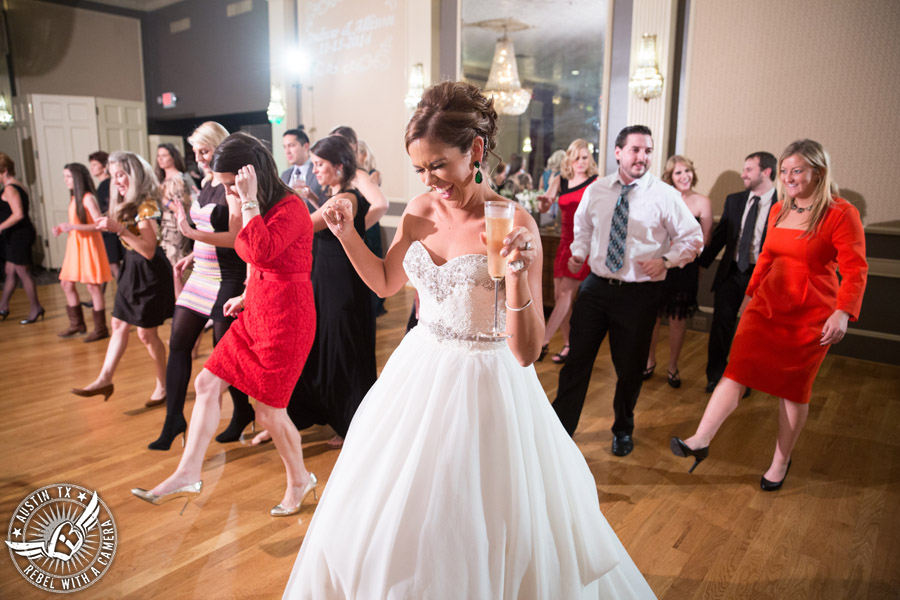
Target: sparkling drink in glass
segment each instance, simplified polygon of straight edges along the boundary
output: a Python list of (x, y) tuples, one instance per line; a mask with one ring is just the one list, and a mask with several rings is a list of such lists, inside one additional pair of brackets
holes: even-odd
[(485, 206), (485, 221), (487, 244), (487, 257), (489, 274), (494, 283), (494, 314), (493, 327), (490, 333), (479, 334), (480, 336), (494, 339), (510, 337), (506, 333), (499, 330), (499, 282), (504, 279), (507, 266), (507, 259), (499, 254), (504, 246), (504, 240), (512, 230), (515, 211), (515, 203), (508, 201), (486, 201)]

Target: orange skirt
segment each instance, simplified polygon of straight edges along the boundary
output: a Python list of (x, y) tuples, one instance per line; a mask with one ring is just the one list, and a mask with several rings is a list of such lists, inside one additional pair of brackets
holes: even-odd
[(59, 279), (69, 281), (94, 284), (98, 284), (110, 281), (112, 276), (101, 233), (99, 231), (85, 232), (72, 230), (68, 232), (68, 238), (65, 256), (60, 272)]

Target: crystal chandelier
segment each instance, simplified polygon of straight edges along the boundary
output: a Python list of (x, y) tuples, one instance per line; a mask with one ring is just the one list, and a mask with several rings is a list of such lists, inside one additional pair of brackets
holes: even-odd
[(508, 38), (504, 30), (504, 36), (497, 41), (494, 55), (484, 93), (494, 100), (494, 106), (498, 113), (515, 116), (523, 114), (529, 105), (531, 98), (531, 92), (523, 88), (520, 82), (513, 43)]
[(637, 60), (638, 67), (629, 83), (629, 87), (633, 94), (647, 102), (652, 98), (658, 97), (662, 94), (663, 79), (658, 69), (656, 41), (656, 35), (643, 34)]

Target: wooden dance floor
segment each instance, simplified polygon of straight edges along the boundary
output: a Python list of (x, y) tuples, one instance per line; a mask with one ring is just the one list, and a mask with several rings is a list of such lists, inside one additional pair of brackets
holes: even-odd
[[(689, 475), (690, 460), (676, 458), (669, 452), (669, 437), (690, 435), (705, 408), (706, 335), (689, 331), (681, 359), (682, 389), (670, 390), (664, 376), (668, 352), (663, 328), (657, 374), (645, 384), (636, 412), (635, 452), (621, 459), (610, 454), (614, 376), (606, 343), (596, 363), (585, 412), (575, 438), (595, 475), (602, 511), (657, 595), (666, 599), (900, 598), (900, 368), (832, 356), (827, 358), (815, 386), (808, 422), (793, 456), (795, 462), (781, 492), (761, 493), (758, 483), (773, 453), (778, 413), (774, 398), (756, 392), (742, 404), (715, 439), (710, 458)], [(315, 507), (312, 502), (296, 517), (273, 519), (267, 511), (282, 498), (285, 471), (273, 445), (249, 446), (249, 428), (243, 442), (210, 445), (204, 467), (202, 495), (180, 517), (181, 501), (153, 507), (131, 496), (131, 487), (152, 487), (175, 468), (182, 450), (178, 441), (169, 452), (150, 452), (145, 446), (160, 433), (165, 407), (143, 408), (154, 380), (149, 357), (134, 331), (115, 379), (116, 393), (108, 400), (74, 397), (68, 389), (89, 383), (101, 369), (107, 341), (88, 344), (55, 336), (67, 325), (60, 286), (40, 286), (39, 293), (48, 315), (45, 321), (20, 327), (28, 308), (21, 288), (14, 296), (9, 319), (0, 324), (0, 411), (2, 415), (0, 515), (6, 528), (18, 504), (40, 486), (71, 482), (98, 492), (114, 516), (118, 530), (118, 548), (108, 572), (79, 598), (280, 598)], [(380, 368), (402, 338), (412, 296), (406, 289), (387, 301), (388, 314), (378, 319), (378, 363)], [(326, 485), (339, 451), (325, 445), (333, 431), (321, 426), (302, 432), (307, 466)], [(0, 598), (47, 598), (49, 594), (24, 581), (7, 553), (0, 560)], [(549, 397), (554, 398), (559, 370), (548, 358), (536, 368)], [(195, 374), (211, 352), (211, 333), (205, 333)], [(220, 430), (228, 423), (232, 404), (226, 396)], [(193, 385), (185, 408), (189, 418), (193, 404)], [(561, 349), (558, 336), (550, 350)], [(168, 325), (160, 333), (168, 340)]]

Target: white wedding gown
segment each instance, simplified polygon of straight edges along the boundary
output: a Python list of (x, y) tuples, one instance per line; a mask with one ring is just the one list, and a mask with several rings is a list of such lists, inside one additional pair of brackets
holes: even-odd
[(419, 295), (421, 320), (396, 349), (356, 413), (340, 455), (311, 522), (283, 598), (423, 600), (427, 599), (492, 600), (507, 599), (656, 598), (600, 511), (595, 481), (581, 453), (561, 426), (532, 367), (520, 367), (505, 342), (474, 342), (476, 333), (490, 330), (493, 313), (493, 289), (484, 255), (464, 255), (437, 267), (421, 242), (412, 243), (403, 264)]

